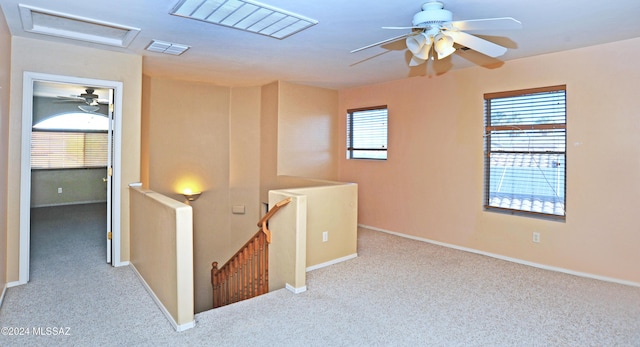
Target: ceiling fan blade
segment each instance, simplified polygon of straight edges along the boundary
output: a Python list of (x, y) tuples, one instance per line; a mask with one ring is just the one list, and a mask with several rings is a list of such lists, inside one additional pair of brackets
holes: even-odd
[(502, 55), (507, 52), (507, 48), (464, 32), (458, 31), (446, 31), (446, 35), (453, 37), (454, 42), (479, 52), (486, 55), (494, 58)]
[(75, 97), (57, 96), (58, 101), (61, 102), (85, 102), (85, 100), (83, 98)]
[(430, 27), (428, 26), (411, 26), (399, 27), (395, 27), (385, 26), (387, 27), (382, 27), (382, 29), (399, 30), (404, 30), (421, 29), (426, 29)]
[(491, 30), (507, 30), (522, 29), (522, 23), (515, 19), (510, 17), (504, 17), (500, 18), (496, 18), (480, 19), (470, 20), (454, 21), (450, 23), (457, 29), (463, 31)]
[(407, 33), (409, 34), (406, 34), (391, 38), (378, 42), (350, 51), (352, 52), (349, 53), (353, 53), (361, 51), (366, 49), (384, 44), (390, 42), (396, 41), (400, 39), (404, 38), (410, 35), (411, 35), (411, 33)]

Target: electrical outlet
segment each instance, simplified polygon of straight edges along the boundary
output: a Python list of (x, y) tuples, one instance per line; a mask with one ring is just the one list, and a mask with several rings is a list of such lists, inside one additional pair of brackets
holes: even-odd
[(328, 240), (328, 231), (323, 231), (322, 236), (322, 242), (327, 242)]
[(540, 243), (540, 233), (538, 232), (533, 232), (532, 241), (535, 243)]

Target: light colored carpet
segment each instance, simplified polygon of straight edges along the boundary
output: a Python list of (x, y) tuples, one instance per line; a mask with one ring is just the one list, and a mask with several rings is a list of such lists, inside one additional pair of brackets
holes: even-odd
[[(180, 334), (174, 331), (144, 289), (130, 268), (113, 268), (104, 264), (104, 248), (99, 228), (82, 222), (90, 216), (70, 217), (62, 209), (50, 214), (55, 220), (46, 224), (49, 233), (76, 230), (71, 242), (33, 235), (32, 281), (27, 285), (8, 289), (0, 315), (0, 327), (69, 327), (70, 336), (0, 336), (0, 346), (350, 346), (640, 346), (640, 288), (625, 286), (538, 269), (364, 229), (358, 231), (358, 258), (308, 273), (308, 292), (296, 295), (282, 289), (256, 298), (196, 315), (196, 327)], [(73, 229), (58, 223), (73, 221)], [(80, 238), (94, 233), (98, 236)]]

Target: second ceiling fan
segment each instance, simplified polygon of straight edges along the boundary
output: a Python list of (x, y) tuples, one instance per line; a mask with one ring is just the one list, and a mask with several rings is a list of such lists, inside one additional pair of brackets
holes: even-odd
[(452, 12), (444, 9), (444, 4), (439, 1), (432, 1), (422, 4), (422, 10), (414, 15), (411, 27), (383, 27), (383, 29), (400, 30), (412, 30), (409, 33), (371, 44), (351, 51), (353, 53), (366, 49), (405, 38), (407, 47), (413, 53), (409, 66), (418, 66), (430, 59), (443, 59), (456, 51), (454, 43), (474, 50), (494, 58), (502, 55), (506, 52), (507, 48), (465, 32), (470, 31), (505, 30), (521, 29), (522, 23), (513, 18), (509, 17), (478, 19), (453, 21)]

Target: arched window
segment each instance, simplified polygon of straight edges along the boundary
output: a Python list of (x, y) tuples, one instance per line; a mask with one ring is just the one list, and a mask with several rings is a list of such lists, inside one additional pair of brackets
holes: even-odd
[(31, 169), (89, 168), (107, 166), (108, 134), (108, 120), (106, 116), (94, 113), (81, 113), (67, 113), (53, 116), (39, 122), (33, 126), (31, 144)]

